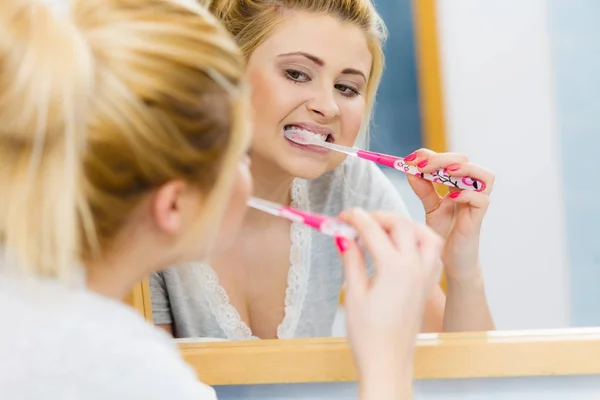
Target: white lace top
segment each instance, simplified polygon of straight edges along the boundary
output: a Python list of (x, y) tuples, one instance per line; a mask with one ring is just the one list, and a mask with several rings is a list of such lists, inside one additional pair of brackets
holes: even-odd
[[(291, 229), (291, 241), (290, 262), (285, 300), (285, 312), (283, 320), (277, 330), (278, 338), (317, 337), (330, 336), (338, 305), (339, 295), (344, 281), (341, 260), (331, 238), (300, 224), (293, 223)], [(171, 267), (151, 277), (151, 294), (154, 320), (155, 324), (173, 324), (175, 337), (212, 337), (233, 340), (257, 339), (232, 305), (224, 288), (220, 285), (216, 274), (208, 264), (190, 263)], [(371, 210), (389, 210), (407, 215), (406, 207), (398, 192), (374, 163), (350, 157), (339, 167), (314, 181), (295, 179), (292, 189), (292, 206), (304, 210), (335, 216), (345, 209), (356, 206)]]

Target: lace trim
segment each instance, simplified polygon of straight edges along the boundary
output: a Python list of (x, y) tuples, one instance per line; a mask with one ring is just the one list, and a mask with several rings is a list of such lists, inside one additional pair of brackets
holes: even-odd
[(208, 264), (194, 264), (191, 267), (201, 286), (210, 309), (218, 324), (229, 340), (251, 340), (260, 338), (253, 335), (250, 328), (241, 318), (235, 307), (231, 305), (230, 300), (224, 288), (220, 285), (218, 277), (215, 271)]
[[(297, 327), (303, 305), (305, 300), (310, 269), (311, 233), (310, 228), (298, 223), (292, 223), (290, 233), (291, 246), (290, 251), (290, 268), (288, 273), (285, 300), (284, 317), (277, 329), (277, 337), (281, 339), (293, 338)], [(251, 340), (260, 338), (253, 335), (251, 329), (241, 318), (235, 307), (231, 305), (230, 300), (225, 290), (220, 284), (216, 273), (208, 264), (196, 264), (192, 267), (195, 274), (202, 274), (198, 278), (205, 294), (210, 310), (229, 340)], [(310, 210), (310, 205), (307, 180), (295, 179), (292, 184), (291, 193), (292, 207), (304, 210)]]
[[(307, 287), (310, 270), (311, 236), (310, 228), (304, 225), (297, 223), (292, 223), (291, 229), (290, 268), (288, 275), (285, 302), (285, 309), (283, 321), (279, 326), (277, 330), (277, 334), (278, 338), (283, 339), (293, 338), (298, 324), (307, 291)], [(292, 207), (302, 210), (310, 210), (310, 202), (308, 194), (308, 185), (306, 180), (295, 179), (293, 183), (291, 193)]]

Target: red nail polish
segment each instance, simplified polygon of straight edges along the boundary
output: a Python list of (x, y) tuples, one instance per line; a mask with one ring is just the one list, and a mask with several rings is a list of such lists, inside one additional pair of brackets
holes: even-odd
[(338, 249), (341, 254), (345, 253), (349, 248), (351, 244), (351, 241), (345, 238), (341, 237), (336, 237), (335, 239), (335, 243)]
[(460, 166), (458, 165), (451, 165), (447, 167), (448, 170), (454, 172), (460, 169)]
[(416, 153), (413, 153), (404, 158), (404, 161), (409, 162), (414, 161), (417, 157)]
[(417, 165), (419, 168), (423, 168), (428, 165), (428, 160), (424, 160), (417, 164)]
[(449, 197), (453, 199), (456, 199), (460, 194), (460, 192), (454, 192), (450, 194)]

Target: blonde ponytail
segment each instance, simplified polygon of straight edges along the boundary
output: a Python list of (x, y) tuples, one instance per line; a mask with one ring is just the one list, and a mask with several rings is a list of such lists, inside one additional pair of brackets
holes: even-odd
[(80, 237), (78, 230), (78, 212), (83, 206), (77, 183), (84, 149), (84, 121), (93, 81), (93, 72), (91, 54), (83, 39), (69, 20), (55, 13), (50, 7), (31, 0), (2, 0), (0, 7), (0, 243), (4, 259), (0, 265), (15, 268), (21, 272), (56, 278), (67, 278), (78, 261)]

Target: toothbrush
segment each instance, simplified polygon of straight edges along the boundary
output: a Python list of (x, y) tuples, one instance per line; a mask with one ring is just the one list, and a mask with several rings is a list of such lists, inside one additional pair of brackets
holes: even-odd
[(262, 199), (252, 197), (247, 201), (248, 206), (267, 213), (309, 226), (327, 235), (335, 237), (342, 237), (347, 239), (354, 240), (358, 238), (357, 232), (352, 228), (338, 219), (318, 214), (303, 211)]
[(460, 189), (467, 190), (483, 191), (486, 187), (485, 182), (468, 177), (461, 178), (450, 176), (445, 169), (440, 169), (431, 173), (423, 173), (415, 166), (404, 161), (404, 158), (380, 153), (343, 146), (316, 139), (308, 133), (303, 131), (287, 130), (283, 133), (287, 139), (301, 145), (314, 145), (326, 148), (349, 155), (372, 161), (378, 164), (387, 166), (408, 174), (414, 175), (433, 182)]

